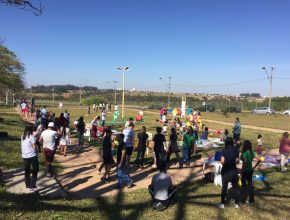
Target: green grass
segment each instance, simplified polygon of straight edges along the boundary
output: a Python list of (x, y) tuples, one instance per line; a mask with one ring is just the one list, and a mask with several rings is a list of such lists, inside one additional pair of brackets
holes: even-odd
[(234, 123), (236, 117), (239, 117), (242, 125), (251, 125), (261, 127), (266, 127), (279, 129), (284, 130), (290, 130), (290, 117), (288, 116), (283, 115), (276, 113), (278, 114), (270, 115), (255, 115), (250, 112), (234, 113), (228, 113), (228, 117), (226, 117), (221, 113), (223, 112), (202, 112), (202, 116), (206, 119), (215, 120)]
[[(230, 205), (224, 210), (219, 210), (214, 205), (220, 201), (220, 188), (210, 184), (206, 184), (202, 181), (193, 180), (190, 176), (187, 180), (178, 185), (178, 190), (173, 205), (163, 212), (159, 212), (155, 211), (150, 208), (150, 197), (146, 189), (138, 189), (129, 193), (120, 192), (114, 196), (91, 199), (61, 198), (52, 198), (39, 197), (35, 195), (18, 195), (5, 192), (5, 188), (0, 188), (0, 219), (131, 219), (242, 219), (289, 219), (290, 199), (290, 177), (289, 172), (283, 173), (278, 172), (277, 167), (265, 170), (257, 171), (257, 173), (263, 173), (268, 178), (267, 182), (255, 182), (256, 200), (256, 207), (251, 207), (246, 205), (237, 210)], [(4, 119), (5, 124), (0, 124), (0, 131), (9, 131), (9, 140), (1, 141), (0, 157), (1, 161), (0, 166), (6, 168), (12, 168), (23, 167), (20, 155), (20, 145), (19, 141), (23, 128), (23, 123), (18, 115), (14, 114), (12, 109), (0, 109), (0, 114)], [(275, 148), (280, 135), (269, 132), (263, 132), (265, 143), (265, 148)], [(154, 131), (154, 128), (160, 124), (154, 121), (158, 118), (158, 114), (145, 114), (145, 123), (149, 131)], [(94, 115), (86, 116), (86, 110), (82, 110), (75, 108), (70, 110), (72, 122), (81, 115), (85, 116), (87, 122), (91, 120)], [(247, 138), (255, 142), (257, 134), (261, 131), (243, 129), (242, 134), (243, 139)], [(227, 128), (213, 123), (206, 123), (211, 128)], [(135, 115), (137, 111), (128, 111), (126, 117)], [(140, 129), (141, 125), (137, 125), (136, 130)], [(108, 121), (112, 120), (109, 113)], [(121, 125), (115, 128), (121, 129)]]

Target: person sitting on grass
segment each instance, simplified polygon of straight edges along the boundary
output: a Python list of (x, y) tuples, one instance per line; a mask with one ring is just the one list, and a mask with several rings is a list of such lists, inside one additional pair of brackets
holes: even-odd
[(124, 180), (127, 184), (127, 187), (130, 188), (133, 186), (133, 181), (124, 171), (126, 164), (126, 149), (127, 151), (126, 145), (124, 142), (124, 134), (119, 134), (114, 142), (117, 147), (117, 176), (118, 180), (117, 189), (122, 189), (122, 184)]
[(161, 161), (161, 162), (158, 167), (160, 171), (160, 173), (153, 176), (152, 179), (151, 183), (148, 188), (149, 192), (152, 197), (153, 201), (153, 208), (159, 210), (163, 210), (167, 208), (170, 203), (171, 199), (172, 201), (173, 196), (177, 189), (173, 186), (172, 181), (170, 176), (166, 174), (166, 165), (165, 161)]
[(208, 138), (208, 133), (209, 135), (208, 131), (208, 127), (205, 127), (204, 133), (203, 131), (200, 137), (201, 140), (207, 140)]

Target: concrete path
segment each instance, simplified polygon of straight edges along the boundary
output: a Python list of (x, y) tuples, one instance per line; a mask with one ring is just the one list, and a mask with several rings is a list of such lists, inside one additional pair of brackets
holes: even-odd
[[(24, 170), (22, 169), (15, 169), (7, 172), (5, 172), (4, 178), (4, 182), (6, 191), (10, 193), (21, 194), (25, 194), (32, 193), (27, 189), (25, 185), (24, 178)], [(57, 197), (62, 197), (66, 196), (66, 192), (62, 189), (55, 178), (48, 178), (44, 172), (39, 172), (38, 175), (37, 184), (37, 188), (38, 186), (40, 196)]]
[[(117, 194), (119, 190), (115, 189), (117, 182), (115, 167), (112, 169), (111, 182), (109, 183), (105, 183), (100, 179), (102, 175), (98, 175), (98, 169), (101, 164), (100, 155), (94, 146), (86, 146), (80, 150), (75, 148), (75, 146), (71, 146), (67, 156), (57, 155), (56, 157), (57, 161), (61, 163), (64, 169), (62, 173), (57, 178), (60, 183), (69, 194), (78, 198), (94, 198), (100, 196), (105, 196)], [(189, 166), (181, 169), (177, 165), (173, 165), (168, 171), (168, 173), (172, 178), (175, 185), (176, 185), (183, 181), (195, 178), (201, 178), (202, 161), (196, 161)], [(157, 170), (153, 169), (150, 164), (146, 167), (141, 169), (133, 166), (127, 170), (134, 182), (134, 187), (128, 189), (125, 185), (123, 191), (133, 191), (139, 188), (147, 188), (151, 181), (153, 175), (157, 173)], [(131, 161), (135, 159), (136, 158), (132, 158)]]

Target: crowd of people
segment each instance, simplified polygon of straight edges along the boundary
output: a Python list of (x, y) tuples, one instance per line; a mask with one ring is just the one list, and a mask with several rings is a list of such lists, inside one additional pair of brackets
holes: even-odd
[[(121, 189), (125, 183), (129, 188), (133, 186), (133, 180), (129, 175), (127, 167), (134, 166), (144, 168), (145, 162), (145, 152), (148, 148), (152, 148), (154, 161), (153, 168), (158, 168), (161, 172), (154, 176), (148, 189), (153, 198), (155, 207), (159, 209), (167, 206), (170, 199), (177, 189), (172, 184), (171, 177), (166, 174), (166, 170), (170, 167), (171, 163), (170, 156), (174, 153), (180, 168), (190, 164), (191, 157), (197, 153), (196, 142), (199, 139), (207, 140), (209, 136), (209, 128), (201, 125), (201, 114), (197, 111), (189, 112), (186, 118), (175, 117), (171, 122), (167, 119), (163, 120), (168, 114), (167, 109), (163, 109), (160, 113), (161, 125), (166, 126), (170, 125), (170, 134), (166, 141), (167, 132), (161, 126), (157, 126), (151, 142), (145, 125), (143, 125), (140, 131), (135, 135), (134, 128), (136, 121), (130, 117), (121, 133), (112, 132), (111, 127), (106, 125), (106, 112), (102, 111), (101, 115), (94, 118), (91, 123), (91, 133), (93, 138), (100, 138), (102, 142), (102, 157), (103, 161), (98, 170), (100, 175), (103, 168), (105, 169), (100, 181), (110, 182), (112, 169), (116, 167), (116, 174), (118, 181), (116, 188)], [(67, 153), (67, 146), (71, 144), (70, 137), (70, 115), (65, 111), (56, 118), (54, 113), (47, 111), (45, 106), (35, 111), (34, 117), (35, 125), (27, 125), (21, 138), (21, 142), (22, 156), (24, 160), (25, 170), (25, 183), (27, 188), (33, 192), (37, 191), (36, 183), (38, 168), (38, 162), (37, 153), (41, 151), (40, 145), (42, 142), (42, 148), (45, 159), (46, 170), (48, 178), (53, 175), (52, 164), (56, 150), (57, 148), (64, 157)], [(221, 175), (222, 179), (221, 202), (217, 207), (224, 208), (228, 191), (228, 184), (231, 183), (234, 192), (235, 200), (235, 205), (238, 209), (240, 202), (245, 203), (247, 193), (249, 196), (249, 203), (253, 204), (255, 203), (252, 177), (254, 169), (259, 165), (263, 151), (263, 144), (262, 135), (258, 135), (256, 149), (250, 141), (246, 140), (240, 143), (241, 126), (239, 118), (236, 118), (233, 128), (233, 133), (232, 137), (227, 129), (218, 133), (220, 138), (224, 141), (225, 147), (221, 152), (221, 156), (219, 160), (222, 165)], [(290, 150), (290, 144), (289, 135), (286, 131), (280, 141), (281, 167), (281, 171), (288, 170), (285, 166)], [(73, 123), (78, 133), (78, 148), (84, 148), (84, 135), (86, 127), (83, 116)], [(177, 141), (182, 141), (181, 156), (179, 155), (180, 151)], [(136, 158), (132, 164), (133, 150), (137, 151)], [(241, 160), (242, 162), (242, 167), (239, 171), (236, 164)], [(238, 181), (241, 180), (243, 190), (239, 191)], [(136, 146), (135, 136), (138, 141)], [(257, 163), (253, 166), (254, 159)], [(101, 135), (98, 135), (98, 131), (101, 131)], [(20, 104), (21, 113), (22, 108)]]

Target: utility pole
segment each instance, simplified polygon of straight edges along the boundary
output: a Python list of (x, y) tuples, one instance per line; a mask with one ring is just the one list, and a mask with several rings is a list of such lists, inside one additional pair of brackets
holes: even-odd
[(82, 103), (81, 99), (82, 101), (82, 93), (81, 95), (82, 91), (81, 88), (82, 84), (80, 84), (80, 103)]
[(170, 108), (170, 102), (171, 88), (171, 81), (172, 77), (170, 76), (167, 78), (169, 79), (168, 88), (168, 108)]
[(267, 69), (264, 67), (261, 68), (264, 69), (269, 81), (269, 108), (271, 108), (272, 91), (272, 86), (273, 72), (274, 68), (272, 65), (271, 69), (271, 73), (269, 76)]
[(54, 93), (54, 88), (52, 88), (53, 96), (53, 104), (55, 100), (54, 96), (55, 98)]
[(116, 88), (117, 81), (112, 81), (114, 84), (115, 93), (114, 100), (115, 106), (117, 104), (116, 101), (116, 92), (117, 86)]

